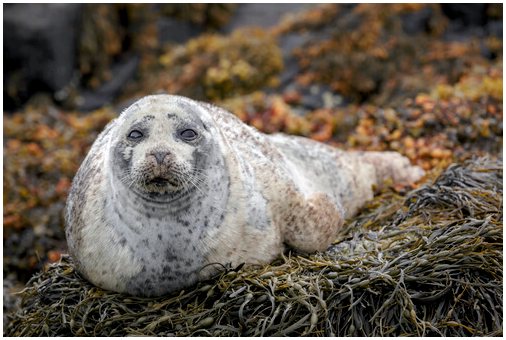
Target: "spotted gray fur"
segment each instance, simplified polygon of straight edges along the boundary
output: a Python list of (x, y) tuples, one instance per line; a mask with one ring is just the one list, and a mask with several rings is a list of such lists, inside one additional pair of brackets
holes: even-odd
[[(267, 136), (244, 124), (233, 115), (217, 107), (178, 96), (158, 95), (143, 98), (128, 108), (99, 135), (75, 176), (67, 202), (66, 219), (66, 232), (70, 254), (75, 258), (78, 270), (89, 280), (102, 288), (136, 295), (157, 296), (182, 288), (214, 273), (216, 269), (212, 264), (265, 263), (280, 255), (285, 245), (309, 252), (326, 249), (345, 219), (353, 215), (372, 195), (372, 187), (389, 178), (399, 182), (410, 182), (418, 179), (423, 172), (397, 153), (367, 153), (345, 152), (307, 139), (279, 134)], [(185, 128), (195, 130), (197, 138), (189, 140), (180, 137)], [(133, 129), (142, 133), (141, 139), (128, 137)]]

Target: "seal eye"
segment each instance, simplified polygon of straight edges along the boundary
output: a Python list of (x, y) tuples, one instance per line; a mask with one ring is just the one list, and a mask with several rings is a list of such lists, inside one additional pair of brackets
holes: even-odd
[(185, 140), (190, 141), (196, 139), (198, 135), (197, 136), (197, 132), (191, 129), (187, 129), (180, 132), (180, 134), (181, 138)]
[(133, 130), (128, 134), (128, 138), (133, 140), (137, 140), (143, 137), (143, 133), (138, 130)]

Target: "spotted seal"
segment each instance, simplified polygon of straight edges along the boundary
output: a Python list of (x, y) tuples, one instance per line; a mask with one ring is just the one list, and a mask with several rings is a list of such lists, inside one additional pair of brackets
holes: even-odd
[(74, 178), (66, 206), (66, 233), (69, 249), (78, 270), (91, 282), (104, 289), (144, 296), (159, 296), (191, 284), (212, 274), (217, 267), (212, 264), (267, 263), (280, 255), (286, 246), (305, 252), (323, 251), (329, 246), (345, 219), (353, 215), (365, 202), (373, 197), (372, 187), (391, 177), (396, 182), (409, 182), (419, 179), (424, 171), (411, 165), (407, 159), (395, 152), (345, 152), (305, 138), (280, 134), (266, 135), (243, 123), (229, 112), (212, 105), (173, 95), (154, 95), (142, 98), (128, 108), (116, 119), (109, 123), (94, 143)]

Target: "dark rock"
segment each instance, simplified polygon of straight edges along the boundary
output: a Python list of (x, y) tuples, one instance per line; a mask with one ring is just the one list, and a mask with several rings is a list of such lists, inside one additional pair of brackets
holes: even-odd
[(448, 18), (459, 23), (463, 26), (481, 26), (485, 24), (487, 20), (487, 16), (486, 13), (488, 5), (479, 3), (469, 4), (449, 3), (441, 4), (442, 11)]
[[(119, 114), (129, 107), (137, 101), (144, 97), (143, 95), (139, 94), (132, 97), (130, 97), (119, 102), (120, 103), (115, 103), (113, 110)], [(168, 94), (167, 92), (163, 91), (159, 90), (161, 91), (156, 91), (152, 93), (148, 93), (151, 94)]]
[(284, 66), (282, 74), (280, 76), (280, 88), (283, 89), (294, 81), (296, 76), (300, 72), (297, 59), (294, 57), (293, 53), (294, 49), (301, 47), (311, 39), (309, 34), (292, 33), (284, 35), (279, 38), (279, 45), (281, 49), (283, 57), (283, 64)]
[(282, 90), (285, 89), (292, 84), (295, 80), (300, 71), (297, 60), (293, 58), (288, 58), (283, 62), (284, 66), (283, 71), (279, 77), (280, 81), (280, 86), (278, 87)]
[(310, 90), (303, 94), (301, 101), (301, 105), (307, 109), (312, 110), (310, 111), (322, 108), (324, 104), (320, 87), (316, 85), (312, 85), (309, 89)]
[(329, 109), (334, 108), (339, 106), (343, 103), (343, 99), (340, 95), (333, 93), (332, 89), (328, 85), (322, 84), (313, 85), (308, 88), (307, 87), (301, 88), (302, 95), (301, 102), (301, 106), (311, 111), (319, 109)]
[(76, 41), (80, 24), (80, 16), (82, 5), (78, 4), (10, 4), (4, 6), (4, 97), (6, 106), (18, 106), (28, 99), (32, 94), (38, 91), (45, 91), (54, 92), (63, 88), (72, 78), (76, 61)]
[(19, 287), (15, 287), (18, 285), (15, 279), (15, 275), (11, 274), (6, 275), (3, 279), (3, 325), (5, 329), (9, 320), (8, 314), (15, 311), (19, 309), (21, 304), (21, 299), (19, 295), (15, 295), (14, 293), (20, 291)]
[(496, 20), (488, 22), (487, 27), (487, 31), (489, 35), (495, 36), (499, 38), (502, 38), (503, 36), (503, 22), (498, 20)]
[(281, 36), (279, 44), (282, 51), (284, 57), (290, 56), (292, 54), (293, 50), (302, 46), (306, 43), (311, 40), (312, 37), (307, 33), (292, 33)]
[(292, 84), (288, 85), (284, 91), (285, 98), (285, 102), (288, 102), (287, 97), (295, 95), (297, 99), (290, 103), (292, 110), (299, 115), (304, 115), (309, 112), (320, 109), (331, 109), (342, 106), (344, 102), (343, 97), (333, 92), (329, 85), (323, 84), (316, 84), (309, 86), (302, 86), (293, 82)]
[(450, 24), (446, 30), (443, 35), (443, 39), (446, 41), (456, 41), (465, 42), (474, 37), (483, 38), (486, 36), (485, 28), (478, 26), (473, 26), (463, 27), (458, 24)]
[(185, 22), (180, 20), (164, 17), (159, 19), (158, 24), (158, 39), (161, 44), (170, 43), (174, 43), (181, 44), (197, 36), (203, 32), (203, 30), (189, 22)]
[(403, 29), (407, 34), (413, 35), (421, 33), (429, 32), (429, 25), (430, 19), (433, 14), (433, 10), (429, 7), (425, 7), (418, 11), (405, 14), (401, 17)]
[(88, 90), (83, 91), (78, 101), (77, 106), (79, 110), (90, 111), (101, 107), (107, 104), (110, 104), (121, 91), (125, 84), (132, 80), (136, 73), (139, 62), (139, 57), (134, 56), (124, 59), (111, 67), (111, 73), (112, 75), (111, 80), (101, 86), (96, 90), (92, 91)]
[(264, 28), (272, 27), (279, 23), (282, 16), (288, 13), (293, 13), (301, 11), (308, 8), (309, 6), (313, 6), (312, 4), (294, 3), (291, 4), (287, 3), (274, 4), (256, 3), (245, 3), (239, 5), (229, 23), (221, 30), (225, 33), (229, 33), (240, 27), (253, 26)]

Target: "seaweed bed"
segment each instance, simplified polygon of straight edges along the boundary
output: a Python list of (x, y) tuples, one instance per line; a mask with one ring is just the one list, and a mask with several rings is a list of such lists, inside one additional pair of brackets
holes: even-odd
[(383, 191), (354, 220), (349, 222), (338, 239), (327, 252), (310, 255), (290, 254), (268, 266), (246, 266), (226, 269), (219, 276), (172, 295), (160, 298), (140, 298), (104, 291), (89, 284), (75, 272), (71, 259), (66, 257), (33, 277), (21, 293), (21, 310), (11, 315), (4, 334), (12, 336), (71, 335), (116, 336), (124, 335), (195, 336), (319, 335), (390, 336), (402, 335), (424, 336), (502, 336), (502, 297), (502, 161), (489, 158), (481, 158), (450, 166), (430, 183), (403, 195), (391, 189)]

